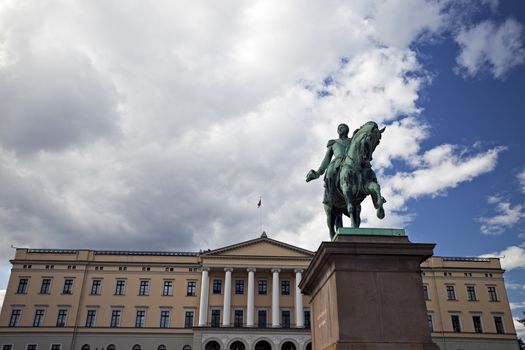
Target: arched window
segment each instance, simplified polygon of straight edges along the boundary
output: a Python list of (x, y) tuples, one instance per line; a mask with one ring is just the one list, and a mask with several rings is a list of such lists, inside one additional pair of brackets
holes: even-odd
[(270, 344), (269, 342), (265, 340), (258, 341), (255, 345), (254, 349), (257, 350), (270, 350), (272, 349)]
[(107, 346), (106, 350), (116, 350), (116, 346), (113, 344), (111, 344)]
[(191, 350), (192, 349), (190, 345), (184, 345), (183, 348), (183, 350)]
[(83, 346), (82, 344), (81, 350), (90, 350), (90, 346), (88, 344), (84, 344)]
[(281, 345), (281, 350), (296, 350), (296, 347), (294, 343), (289, 341), (286, 342)]
[(220, 346), (218, 342), (213, 340), (209, 342), (208, 342), (205, 347), (205, 350), (220, 350)]
[(141, 346), (139, 344), (135, 344), (132, 348), (132, 350), (141, 350)]
[(306, 350), (312, 350), (312, 346), (311, 342), (306, 345)]
[(166, 350), (166, 346), (164, 345), (159, 345), (157, 348), (157, 350)]
[(244, 344), (240, 341), (234, 341), (230, 346), (230, 350), (245, 350), (246, 348)]

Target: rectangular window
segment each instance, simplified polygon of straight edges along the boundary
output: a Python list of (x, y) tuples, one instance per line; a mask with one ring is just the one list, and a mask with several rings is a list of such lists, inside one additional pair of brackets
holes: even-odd
[(431, 314), (428, 314), (427, 317), (428, 326), (430, 331), (431, 332), (435, 331), (434, 330), (433, 318)]
[(26, 348), (26, 350), (37, 350), (37, 344), (28, 344)]
[(259, 280), (258, 283), (258, 294), (261, 295), (266, 295), (267, 293), (267, 280)]
[(448, 285), (447, 284), (446, 289), (447, 300), (456, 300), (455, 289), (456, 288), (452, 285)]
[(240, 295), (244, 294), (244, 280), (236, 280), (235, 283), (235, 294)]
[(194, 319), (194, 311), (187, 311), (185, 312), (185, 316), (184, 327), (187, 328), (191, 328), (193, 327)]
[(145, 296), (145, 295), (149, 295), (149, 280), (141, 280), (139, 286), (139, 291), (138, 295)]
[(281, 326), (284, 328), (290, 328), (290, 311), (288, 310), (282, 310), (281, 315)]
[(19, 282), (17, 289), (17, 294), (25, 294), (27, 293), (28, 283), (28, 278), (21, 278), (20, 277)]
[(13, 350), (13, 345), (11, 344), (6, 344), (2, 346), (2, 350)]
[(36, 309), (35, 312), (33, 323), (33, 327), (41, 327), (43, 323), (44, 313), (45, 312), (44, 309)]
[(266, 328), (267, 326), (267, 311), (265, 310), (258, 310), (258, 327), (261, 328)]
[(461, 327), (459, 315), (451, 315), (451, 318), (452, 328), (454, 332), (461, 332)]
[(65, 327), (66, 325), (67, 313), (67, 309), (59, 309), (58, 312), (56, 326), (59, 327)]
[(187, 296), (195, 296), (196, 294), (196, 281), (188, 281), (187, 284)]
[(216, 309), (213, 309), (211, 312), (211, 327), (220, 327), (220, 310)]
[(137, 310), (136, 313), (135, 328), (144, 328), (145, 326), (145, 310)]
[(494, 286), (488, 286), (489, 301), (498, 301), (498, 296), (496, 291), (496, 287)]
[(125, 287), (126, 281), (121, 279), (120, 280), (116, 280), (115, 291), (115, 295), (125, 295)]
[(311, 327), (311, 319), (310, 310), (304, 310), (304, 324), (305, 328), (310, 329)]
[(45, 279), (42, 279), (41, 289), (40, 290), (40, 294), (50, 294), (51, 283), (51, 279), (47, 278), (43, 278)]
[(281, 295), (290, 295), (290, 281), (288, 280), (282, 280), (281, 283)]
[(162, 295), (165, 296), (169, 296), (173, 295), (173, 281), (167, 280), (165, 280), (164, 283), (163, 287), (163, 291)]
[(101, 280), (99, 279), (94, 279), (93, 281), (92, 279), (91, 294), (94, 295), (100, 295), (101, 291)]
[(218, 279), (214, 279), (213, 281), (212, 290), (213, 294), (221, 294), (222, 286), (222, 280)]
[(121, 310), (112, 310), (111, 320), (110, 323), (110, 327), (114, 328), (120, 326)]
[(50, 350), (61, 350), (61, 344), (53, 344), (52, 343), (51, 348)]
[(503, 320), (501, 316), (495, 316), (493, 317), (496, 330), (496, 333), (500, 334), (504, 334), (505, 332), (503, 322)]
[(477, 301), (476, 290), (475, 291), (475, 286), (470, 285), (468, 286), (467, 287), (467, 295), (468, 301)]
[(428, 290), (428, 285), (423, 285), (423, 288), (424, 298), (426, 301), (430, 300), (429, 289)]
[(19, 309), (13, 309), (11, 313), (9, 324), (9, 327), (16, 327), (18, 326), (21, 314), (21, 310)]
[(95, 326), (96, 314), (96, 310), (88, 310), (87, 313), (85, 327), (93, 327)]
[(243, 326), (243, 310), (237, 309), (238, 310), (234, 310), (234, 327), (238, 327), (239, 328)]
[(72, 294), (73, 280), (74, 279), (65, 279), (62, 293), (65, 294)]
[(477, 315), (473, 315), (472, 318), (473, 322), (474, 330), (476, 333), (481, 333), (483, 332), (481, 320), (481, 316)]
[(170, 311), (166, 310), (161, 310), (160, 319), (160, 328), (168, 328), (169, 326), (170, 315)]

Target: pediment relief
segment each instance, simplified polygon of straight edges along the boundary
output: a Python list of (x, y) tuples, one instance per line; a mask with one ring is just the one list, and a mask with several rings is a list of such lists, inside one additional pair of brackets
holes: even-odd
[(307, 250), (267, 238), (261, 238), (254, 240), (245, 242), (217, 249), (203, 254), (203, 256), (210, 257), (232, 257), (236, 256), (251, 257), (279, 257), (302, 258), (309, 258), (313, 257), (314, 253)]

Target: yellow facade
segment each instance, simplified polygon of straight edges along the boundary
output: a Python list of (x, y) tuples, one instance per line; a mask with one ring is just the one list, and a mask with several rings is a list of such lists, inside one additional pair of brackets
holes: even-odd
[[(107, 349), (165, 349), (298, 350), (311, 349), (308, 298), (300, 294), (297, 285), (315, 253), (263, 236), (259, 238), (211, 251), (199, 252), (163, 252), (17, 249), (0, 318), (0, 349)], [(428, 297), (427, 306), (434, 341), (444, 349), (517, 349), (516, 337), (503, 280), (503, 273), (498, 259), (432, 258), (422, 264), (423, 279)], [(461, 329), (454, 329), (454, 320), (459, 320)], [(475, 324), (473, 316), (479, 317), (481, 327)], [(455, 299), (450, 299), (451, 285), (455, 293)]]

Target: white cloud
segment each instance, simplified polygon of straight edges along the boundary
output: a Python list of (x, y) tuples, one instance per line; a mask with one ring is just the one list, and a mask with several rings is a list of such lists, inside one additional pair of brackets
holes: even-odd
[(487, 199), (487, 203), (495, 205), (495, 215), (483, 217), (478, 219), (481, 223), (480, 229), (482, 234), (491, 235), (497, 235), (502, 234), (505, 230), (514, 226), (519, 223), (521, 219), (525, 218), (525, 209), (523, 205), (516, 205), (512, 206), (510, 202), (498, 196), (492, 196)]
[(521, 192), (525, 194), (525, 167), (517, 176), (517, 177), (520, 187)]
[(519, 318), (513, 318), (514, 327), (515, 327), (517, 333), (517, 337), (523, 339), (525, 336), (525, 325), (519, 322), (518, 323)]
[(513, 269), (525, 267), (525, 251), (522, 247), (514, 246), (510, 246), (505, 249), (499, 252), (494, 252), (482, 255), (479, 257), (500, 257), (500, 260), (502, 268), (508, 271)]
[(524, 308), (525, 306), (525, 301), (517, 303), (511, 302), (509, 303), (511, 310), (522, 308)]
[(456, 36), (455, 40), (461, 48), (461, 52), (457, 58), (457, 62), (460, 72), (467, 76), (473, 76), (486, 69), (488, 69), (495, 78), (502, 78), (512, 68), (525, 62), (525, 50), (523, 47), (523, 25), (510, 17), (500, 25), (490, 20), (484, 21), (470, 28), (463, 27)]

